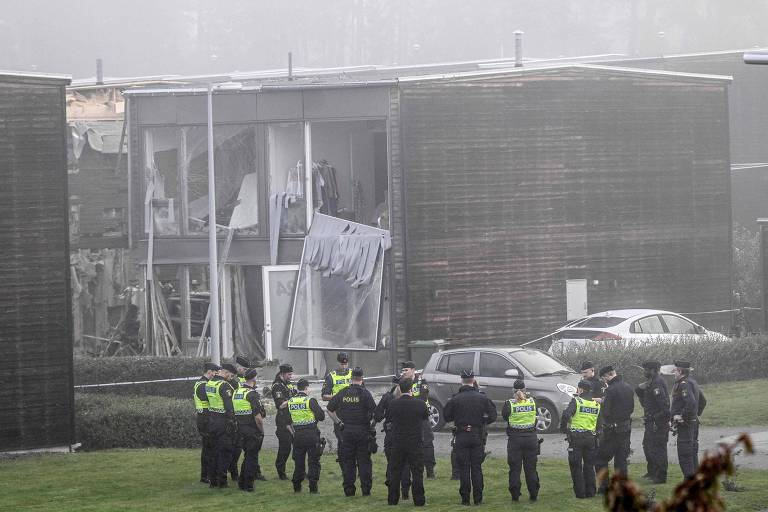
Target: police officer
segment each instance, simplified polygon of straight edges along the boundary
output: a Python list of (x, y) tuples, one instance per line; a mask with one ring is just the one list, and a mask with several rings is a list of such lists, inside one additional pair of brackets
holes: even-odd
[(233, 406), (238, 425), (240, 444), (245, 452), (238, 482), (238, 486), (242, 491), (253, 492), (253, 484), (259, 470), (258, 461), (258, 455), (264, 438), (263, 423), (266, 412), (260, 402), (258, 393), (255, 389), (257, 374), (257, 369), (249, 369), (244, 376), (245, 380), (242, 386), (236, 390), (233, 396)]
[(251, 367), (250, 360), (246, 357), (242, 355), (235, 356), (235, 367), (237, 371), (236, 376), (237, 381), (239, 386), (245, 384), (246, 379), (245, 375)]
[(392, 444), (387, 472), (387, 481), (391, 483), (388, 488), (388, 505), (397, 505), (400, 498), (400, 492), (396, 483), (401, 477), (406, 466), (410, 469), (412, 480), (412, 498), (415, 506), (424, 506), (426, 502), (423, 481), (424, 464), (423, 459), (423, 422), (428, 419), (429, 413), (424, 402), (413, 397), (413, 380), (406, 378), (400, 378), (399, 385), (400, 397), (390, 401), (387, 408), (384, 421), (391, 424)]
[(602, 434), (599, 444), (596, 463), (596, 469), (598, 473), (604, 469), (606, 470), (605, 478), (601, 479), (599, 493), (604, 494), (609, 481), (607, 471), (609, 460), (614, 459), (614, 471), (624, 475), (628, 475), (628, 459), (630, 451), (631, 433), (631, 416), (634, 409), (634, 394), (632, 389), (615, 370), (613, 366), (608, 365), (600, 369), (600, 376), (607, 384), (603, 399), (601, 410), (601, 422)]
[[(395, 375), (392, 379), (393, 386), (381, 398), (374, 411), (374, 418), (375, 422), (380, 422), (384, 420), (390, 402), (400, 397), (399, 380), (399, 376)], [(392, 461), (392, 444), (393, 446), (392, 426), (390, 422), (384, 421), (383, 425), (384, 439), (383, 443), (384, 447), (384, 452), (387, 462), (387, 476), (389, 473), (389, 468)], [(404, 500), (408, 499), (411, 485), (410, 469), (407, 465), (403, 465), (400, 481), (402, 496)], [(387, 477), (384, 484), (389, 488), (390, 482)], [(393, 485), (397, 486), (396, 481)]]
[(667, 386), (663, 378), (659, 375), (660, 363), (656, 361), (647, 361), (642, 364), (644, 371), (645, 381), (641, 383), (635, 388), (635, 392), (644, 411), (644, 425), (643, 448), (647, 464), (647, 472), (645, 476), (656, 484), (666, 483), (668, 464), (667, 447), (669, 432), (668, 428), (670, 404)]
[[(250, 367), (250, 361), (245, 357), (241, 355), (236, 356), (234, 365), (236, 372), (230, 382), (234, 390), (236, 391), (245, 384), (245, 374)], [(232, 460), (229, 466), (229, 472), (232, 480), (240, 481), (238, 474), (238, 462), (244, 448), (241, 444), (241, 436), (237, 436), (233, 449)]]
[(346, 497), (354, 496), (356, 491), (355, 486), (356, 474), (359, 470), (361, 491), (364, 497), (370, 495), (372, 484), (372, 466), (370, 448), (370, 433), (371, 423), (376, 404), (371, 394), (363, 385), (363, 368), (356, 367), (352, 371), (351, 385), (343, 389), (333, 396), (326, 407), (335, 424), (338, 424), (341, 433), (343, 450), (339, 455), (341, 460), (343, 473), (343, 489)]
[(595, 367), (593, 361), (583, 361), (582, 363), (580, 372), (582, 376), (582, 380), (589, 382), (591, 385), (591, 394), (594, 400), (601, 402), (604, 394), (604, 384), (595, 373)]
[(293, 367), (289, 364), (284, 364), (279, 366), (279, 370), (274, 379), (271, 389), (272, 396), (277, 410), (275, 421), (276, 425), (276, 436), (278, 440), (278, 449), (275, 462), (277, 473), (280, 480), (288, 480), (285, 470), (286, 462), (291, 453), (293, 440), (293, 436), (288, 426), (290, 423), (290, 416), (287, 406), (287, 401), (296, 394), (296, 387), (291, 381), (293, 374)]
[(205, 389), (205, 384), (214, 377), (221, 367), (212, 363), (206, 363), (204, 366), (204, 374), (195, 382), (193, 395), (196, 411), (196, 424), (198, 431), (201, 436), (201, 464), (200, 483), (210, 483), (210, 477), (213, 473), (213, 462), (211, 458), (213, 449), (208, 430), (208, 414), (209, 404), (207, 395)]
[(524, 468), (527, 488), (531, 502), (537, 500), (540, 484), (536, 468), (539, 448), (538, 438), (536, 434), (536, 405), (534, 401), (526, 392), (525, 385), (522, 380), (516, 380), (513, 385), (515, 396), (504, 403), (501, 413), (507, 424), (507, 433), (508, 437), (507, 454), (509, 468), (509, 490), (513, 501), (518, 501), (521, 493), (521, 483), (520, 479), (521, 467)]
[[(339, 392), (349, 386), (351, 381), (352, 373), (348, 363), (349, 357), (346, 352), (339, 352), (337, 355), (337, 361), (339, 364), (339, 368), (331, 371), (326, 374), (321, 392), (321, 396), (324, 401), (328, 401)], [(341, 461), (342, 445), (343, 441), (338, 424), (334, 423), (334, 434), (337, 440), (337, 459), (343, 472), (343, 467)]]
[(208, 414), (208, 430), (213, 448), (212, 458), (214, 467), (212, 476), (209, 476), (211, 488), (224, 488), (228, 486), (227, 477), (227, 470), (232, 458), (232, 449), (237, 431), (237, 427), (232, 400), (234, 390), (229, 382), (236, 370), (231, 364), (224, 364), (218, 374), (205, 383), (205, 390), (209, 405)]
[(474, 375), (472, 370), (463, 370), (461, 374), (462, 384), (457, 394), (448, 401), (444, 409), (445, 421), (453, 422), (456, 428), (456, 437), (455, 448), (459, 465), (460, 477), (460, 486), (459, 491), (463, 505), (470, 505), (470, 492), (472, 493), (474, 504), (478, 505), (482, 503), (484, 486), (482, 468), (482, 462), (484, 458), (484, 449), (482, 436), (483, 427), (496, 420), (497, 412), (494, 404), (474, 386)]
[(677, 433), (677, 450), (680, 467), (685, 478), (689, 478), (694, 475), (698, 466), (698, 443), (699, 423), (698, 418), (706, 406), (706, 400), (697, 383), (690, 375), (692, 369), (689, 361), (674, 361), (674, 367), (675, 382), (673, 387), (671, 408), (672, 424)]
[(323, 450), (318, 426), (318, 422), (325, 420), (325, 414), (316, 399), (308, 396), (309, 381), (302, 378), (297, 382), (297, 394), (287, 400), (287, 408), (290, 414), (291, 426), (294, 433), (293, 444), (294, 471), (292, 479), (294, 492), (301, 492), (302, 483), (306, 476), (308, 480), (310, 493), (317, 493), (321, 467), (320, 460)]
[[(413, 385), (412, 396), (425, 402), (429, 409), (429, 387), (427, 382), (421, 375), (416, 373), (416, 364), (412, 361), (407, 361), (402, 364), (402, 369), (401, 378), (409, 379), (413, 379)], [(432, 429), (431, 423), (427, 417), (422, 427), (424, 458), (424, 466), (426, 470), (426, 478), (431, 479), (435, 478), (434, 468), (436, 464), (434, 446), (434, 434)]]
[(580, 499), (593, 497), (596, 492), (595, 460), (597, 449), (597, 425), (600, 412), (600, 403), (593, 398), (591, 392), (592, 385), (590, 381), (582, 380), (577, 384), (577, 395), (571, 401), (562, 415), (560, 426), (561, 431), (566, 434), (569, 445), (568, 452), (568, 459), (575, 496)]

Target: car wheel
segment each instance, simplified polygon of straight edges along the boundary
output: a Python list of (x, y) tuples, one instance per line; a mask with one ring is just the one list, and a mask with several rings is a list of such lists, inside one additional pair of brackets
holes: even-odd
[(432, 431), (439, 431), (444, 427), (445, 423), (442, 404), (430, 399), (428, 408), (429, 410), (429, 420)]
[(536, 430), (540, 433), (556, 433), (559, 428), (559, 416), (555, 407), (549, 402), (545, 401), (537, 402), (537, 417)]

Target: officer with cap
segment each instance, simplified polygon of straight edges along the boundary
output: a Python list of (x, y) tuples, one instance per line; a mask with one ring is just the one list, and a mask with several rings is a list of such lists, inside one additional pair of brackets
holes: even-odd
[(643, 449), (647, 463), (647, 472), (645, 476), (656, 484), (662, 484), (666, 482), (668, 465), (667, 447), (669, 432), (668, 428), (670, 404), (667, 386), (663, 378), (659, 375), (660, 365), (659, 361), (647, 361), (642, 364), (644, 371), (645, 381), (641, 383), (635, 388), (635, 392), (644, 411), (644, 426)]
[(251, 364), (249, 359), (243, 355), (239, 355), (235, 357), (235, 365), (237, 372), (236, 377), (239, 385), (243, 385), (246, 379), (245, 376), (246, 372), (251, 368)]
[[(421, 375), (416, 373), (416, 364), (412, 361), (407, 361), (402, 364), (401, 378), (413, 380), (413, 385), (412, 396), (420, 400), (424, 401), (429, 410), (429, 386), (427, 382)], [(434, 436), (431, 423), (428, 418), (424, 423), (422, 427), (424, 458), (424, 465), (426, 472), (426, 476), (429, 480), (435, 478), (434, 468), (436, 463), (434, 448)]]
[(205, 389), (205, 384), (214, 377), (221, 367), (212, 363), (206, 363), (204, 366), (204, 374), (195, 382), (194, 387), (193, 395), (196, 411), (196, 424), (198, 431), (201, 436), (201, 464), (200, 483), (210, 483), (210, 477), (213, 473), (213, 462), (211, 459), (213, 449), (208, 430), (208, 414), (209, 404), (207, 395)]
[(478, 391), (474, 384), (475, 380), (472, 370), (465, 369), (461, 373), (462, 384), (457, 394), (447, 402), (444, 411), (446, 421), (452, 421), (456, 428), (456, 437), (455, 448), (459, 465), (460, 479), (460, 486), (459, 491), (463, 505), (470, 505), (470, 491), (475, 505), (482, 504), (484, 486), (482, 468), (482, 462), (484, 458), (484, 449), (482, 435), (484, 426), (494, 422), (497, 417), (497, 411), (492, 401)]
[(693, 477), (698, 466), (698, 448), (699, 418), (706, 406), (706, 400), (697, 383), (690, 375), (692, 370), (690, 361), (674, 361), (674, 367), (675, 382), (673, 386), (671, 408), (672, 424), (677, 433), (677, 449), (680, 468), (685, 478)]
[(249, 369), (244, 376), (245, 380), (243, 385), (234, 392), (233, 399), (233, 405), (238, 425), (240, 444), (245, 452), (238, 482), (239, 488), (244, 491), (253, 492), (253, 483), (259, 473), (258, 456), (264, 437), (263, 423), (266, 413), (259, 399), (258, 393), (255, 389), (257, 374), (257, 369)]
[(624, 475), (628, 475), (628, 459), (630, 451), (631, 435), (631, 416), (634, 410), (634, 394), (632, 389), (615, 370), (613, 366), (608, 365), (600, 369), (600, 376), (607, 384), (601, 408), (602, 412), (601, 417), (602, 436), (599, 445), (596, 463), (596, 472), (606, 470), (605, 477), (600, 481), (599, 493), (604, 494), (608, 484), (608, 464), (612, 458), (614, 462), (614, 471)]
[(591, 392), (593, 399), (599, 402), (602, 400), (604, 389), (604, 384), (596, 374), (594, 363), (588, 360), (582, 362), (580, 372), (582, 376), (582, 380), (588, 381), (591, 385), (592, 390)]
[[(337, 361), (339, 364), (339, 368), (331, 371), (326, 374), (321, 392), (321, 396), (324, 401), (328, 401), (339, 392), (349, 386), (351, 381), (352, 371), (349, 367), (349, 355), (345, 352), (339, 352), (337, 355)], [(342, 450), (342, 439), (341, 432), (337, 423), (334, 423), (334, 434), (337, 440), (337, 452), (338, 456), (337, 461), (343, 469), (340, 456)]]
[[(236, 373), (230, 383), (235, 390), (236, 391), (245, 384), (245, 373), (250, 369), (250, 362), (245, 356), (239, 355), (235, 357), (235, 365)], [(238, 476), (238, 462), (244, 448), (241, 444), (241, 436), (238, 436), (233, 447), (233, 454), (229, 469), (230, 474), (233, 480), (241, 481)]]
[(568, 452), (568, 458), (575, 496), (580, 499), (593, 497), (596, 492), (596, 482), (595, 463), (597, 448), (597, 440), (596, 436), (598, 419), (600, 412), (601, 405), (593, 398), (591, 393), (592, 385), (590, 381), (582, 380), (577, 384), (577, 394), (571, 401), (563, 413), (560, 425), (561, 431), (566, 434), (569, 445)]
[(521, 493), (521, 483), (520, 478), (521, 468), (524, 468), (527, 487), (531, 501), (536, 501), (540, 485), (537, 472), (537, 462), (539, 447), (538, 438), (536, 434), (536, 405), (534, 401), (526, 392), (524, 381), (517, 379), (513, 385), (515, 396), (504, 403), (501, 413), (507, 424), (506, 432), (508, 436), (507, 457), (509, 468), (509, 490), (513, 501), (518, 501)]
[(278, 440), (278, 449), (275, 462), (277, 473), (280, 480), (288, 480), (285, 470), (286, 462), (290, 455), (293, 441), (293, 436), (288, 426), (290, 423), (290, 416), (287, 406), (287, 401), (292, 397), (296, 395), (296, 387), (291, 381), (293, 374), (293, 367), (289, 364), (281, 364), (273, 381), (271, 392), (275, 405), (277, 411), (275, 420), (276, 426), (276, 436)]
[(232, 451), (235, 438), (237, 434), (237, 427), (232, 400), (234, 390), (229, 382), (236, 370), (231, 364), (223, 364), (217, 375), (205, 383), (205, 390), (209, 405), (208, 411), (208, 430), (213, 447), (212, 455), (214, 468), (213, 475), (209, 476), (211, 488), (224, 488), (228, 486), (227, 477), (227, 470), (232, 458)]
[[(392, 386), (389, 391), (384, 394), (377, 405), (374, 411), (374, 421), (378, 423), (385, 419), (389, 404), (394, 400), (400, 397), (399, 380), (399, 376), (395, 375), (392, 379)], [(384, 421), (383, 426), (384, 438), (383, 442), (384, 452), (387, 462), (387, 476), (389, 473), (389, 469), (392, 462), (392, 449), (393, 445), (392, 426), (391, 422)], [(404, 500), (408, 499), (411, 485), (410, 469), (407, 465), (403, 465), (400, 481), (402, 496)], [(384, 484), (389, 487), (391, 482), (387, 479)], [(393, 485), (397, 486), (396, 481)]]
[(316, 399), (308, 396), (309, 381), (302, 378), (297, 382), (297, 394), (287, 400), (287, 408), (290, 414), (291, 426), (294, 432), (293, 445), (294, 472), (292, 480), (294, 492), (300, 492), (303, 480), (308, 479), (310, 493), (317, 493), (321, 467), (320, 460), (323, 451), (323, 447), (317, 422), (325, 420), (325, 414)]
[(370, 448), (370, 428), (376, 404), (371, 394), (363, 385), (363, 368), (356, 367), (352, 371), (351, 385), (343, 389), (332, 397), (327, 406), (328, 411), (335, 424), (339, 426), (342, 440), (340, 456), (343, 473), (343, 489), (346, 497), (354, 496), (356, 491), (355, 486), (356, 475), (359, 470), (361, 491), (364, 496), (370, 495), (372, 484), (372, 466)]

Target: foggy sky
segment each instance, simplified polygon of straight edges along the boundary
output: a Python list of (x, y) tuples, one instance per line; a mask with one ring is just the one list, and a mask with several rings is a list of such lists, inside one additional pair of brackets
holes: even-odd
[(403, 64), (512, 57), (513, 30), (523, 30), (525, 57), (554, 57), (614, 53), (635, 56), (643, 56), (745, 48), (768, 45), (768, 2), (757, 0), (567, 0), (397, 0), (135, 0), (129, 3), (86, 0), (3, 0), (0, 15), (0, 69), (70, 74), (75, 78), (93, 77), (96, 58), (103, 58), (106, 77), (122, 77), (179, 74), (202, 74), (286, 67), (287, 53), (292, 50), (296, 67), (326, 67), (371, 64)]

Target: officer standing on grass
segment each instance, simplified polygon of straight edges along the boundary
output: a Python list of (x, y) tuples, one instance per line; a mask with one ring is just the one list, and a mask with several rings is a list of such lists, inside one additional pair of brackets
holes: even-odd
[(593, 361), (584, 361), (582, 363), (580, 372), (582, 376), (582, 380), (589, 382), (592, 388), (591, 394), (593, 398), (599, 402), (602, 401), (605, 386), (604, 382), (600, 380), (595, 373), (595, 367)]
[(388, 467), (387, 481), (390, 483), (388, 489), (388, 505), (397, 505), (400, 498), (400, 491), (396, 483), (401, 477), (406, 466), (410, 469), (412, 480), (412, 498), (415, 506), (425, 506), (425, 494), (423, 482), (424, 463), (423, 440), (422, 426), (429, 414), (424, 402), (413, 397), (413, 383), (411, 379), (401, 377), (399, 383), (400, 397), (390, 401), (387, 408), (384, 421), (391, 425), (392, 435), (392, 445)]
[(672, 427), (677, 431), (677, 449), (680, 468), (685, 478), (691, 478), (695, 473), (698, 466), (698, 445), (699, 423), (698, 417), (702, 414), (706, 404), (706, 400), (697, 383), (690, 375), (692, 369), (689, 361), (674, 361), (674, 367), (675, 383), (673, 387), (671, 408), (670, 413), (672, 417)]
[[(323, 451), (323, 447), (317, 422), (325, 420), (325, 414), (316, 399), (308, 396), (309, 381), (302, 378), (297, 383), (297, 394), (287, 401), (287, 408), (290, 414), (291, 426), (294, 433), (293, 444), (294, 471), (292, 479), (294, 492), (301, 492), (302, 483), (306, 476), (309, 483), (310, 493), (314, 494), (318, 492), (318, 484), (321, 468), (320, 458)], [(304, 468), (308, 467), (308, 471)]]
[[(234, 366), (237, 371), (230, 382), (235, 391), (236, 391), (245, 384), (245, 374), (250, 367), (250, 361), (244, 356), (239, 355), (235, 357), (235, 362)], [(238, 436), (233, 447), (232, 461), (230, 462), (229, 471), (232, 480), (240, 481), (238, 474), (238, 462), (242, 453), (244, 448), (241, 443), (241, 437)]]
[(561, 432), (565, 433), (569, 444), (568, 451), (568, 459), (575, 496), (580, 499), (593, 497), (596, 492), (595, 460), (597, 449), (597, 425), (600, 412), (600, 404), (592, 397), (591, 390), (592, 386), (590, 381), (582, 380), (577, 384), (577, 395), (571, 401), (562, 415), (560, 426)]
[(196, 411), (196, 423), (197, 429), (201, 437), (201, 464), (200, 483), (210, 483), (210, 476), (214, 473), (213, 466), (212, 455), (213, 449), (208, 429), (208, 412), (209, 406), (208, 397), (205, 390), (205, 384), (214, 377), (221, 367), (212, 363), (206, 363), (204, 366), (204, 374), (195, 382), (193, 395)]
[[(407, 361), (402, 364), (402, 369), (401, 378), (410, 379), (413, 381), (413, 385), (412, 396), (424, 402), (429, 410), (429, 387), (427, 382), (421, 375), (416, 373), (416, 364), (412, 361)], [(435, 479), (435, 474), (434, 470), (436, 463), (434, 444), (434, 434), (432, 429), (431, 423), (427, 417), (422, 426), (423, 445), (424, 455), (424, 464), (427, 479)]]
[(370, 448), (370, 428), (376, 404), (371, 394), (363, 385), (363, 368), (356, 367), (352, 371), (351, 385), (334, 395), (328, 404), (327, 409), (335, 424), (339, 426), (341, 434), (343, 451), (339, 454), (341, 461), (343, 473), (343, 488), (345, 496), (349, 497), (354, 496), (356, 491), (355, 486), (356, 475), (359, 470), (361, 491), (363, 496), (370, 495), (372, 484), (372, 466)]
[(483, 428), (497, 419), (497, 412), (493, 403), (475, 387), (473, 370), (463, 370), (461, 374), (462, 384), (457, 394), (447, 402), (444, 411), (446, 421), (452, 421), (456, 428), (456, 437), (455, 448), (459, 465), (460, 477), (460, 486), (459, 491), (462, 501), (462, 505), (470, 505), (470, 491), (475, 505), (482, 504), (484, 486), (482, 468), (482, 464), (484, 457)]
[(602, 404), (600, 417), (602, 432), (598, 449), (596, 470), (599, 472), (605, 469), (606, 473), (600, 483), (599, 491), (602, 495), (607, 488), (609, 479), (607, 470), (609, 461), (613, 459), (615, 472), (628, 476), (628, 459), (630, 451), (631, 435), (631, 418), (634, 408), (634, 394), (632, 389), (615, 370), (613, 366), (609, 365), (600, 369), (600, 376), (607, 384)]
[(647, 361), (642, 364), (644, 371), (645, 381), (641, 383), (635, 388), (635, 392), (644, 410), (644, 425), (643, 448), (647, 464), (647, 472), (644, 476), (656, 484), (662, 484), (666, 482), (668, 465), (667, 446), (669, 434), (668, 428), (670, 404), (668, 389), (664, 379), (659, 375), (660, 365), (659, 361)]
[(536, 432), (536, 405), (534, 401), (526, 392), (524, 381), (517, 379), (514, 383), (515, 396), (504, 403), (501, 413), (507, 424), (506, 432), (508, 436), (507, 457), (509, 468), (509, 490), (513, 501), (518, 501), (521, 493), (521, 483), (520, 478), (521, 468), (524, 468), (527, 488), (529, 493), (530, 501), (536, 501), (540, 485), (537, 470), (537, 463), (539, 447), (538, 438)]
[(244, 376), (245, 380), (242, 386), (236, 390), (233, 396), (233, 405), (238, 424), (238, 428), (240, 443), (244, 451), (244, 456), (238, 482), (238, 489), (249, 492), (254, 492), (253, 483), (260, 471), (258, 457), (264, 438), (263, 423), (266, 412), (260, 402), (258, 393), (255, 389), (257, 374), (257, 369), (249, 369)]
[[(394, 400), (400, 397), (399, 378), (397, 375), (392, 378), (393, 385), (389, 391), (382, 396), (374, 411), (374, 419), (377, 423), (384, 420), (390, 403)], [(389, 475), (390, 467), (392, 460), (393, 439), (391, 422), (384, 421), (383, 426), (384, 438), (383, 444), (384, 448), (384, 452), (387, 462), (387, 466), (386, 475)], [(401, 476), (399, 480), (399, 485), (396, 481), (391, 485), (400, 486), (403, 500), (409, 499), (409, 493), (411, 485), (410, 469), (407, 465), (403, 465)], [(387, 476), (385, 484), (388, 488), (391, 484)]]
[[(338, 393), (350, 385), (352, 376), (352, 370), (348, 367), (349, 355), (345, 352), (339, 352), (337, 355), (337, 361), (339, 364), (339, 368), (331, 371), (326, 374), (321, 392), (321, 396), (324, 401), (329, 401)], [(338, 424), (334, 423), (334, 434), (337, 440), (337, 460), (343, 472), (343, 466), (341, 462), (342, 444), (343, 442), (341, 433)]]
[(293, 436), (288, 426), (290, 423), (290, 415), (287, 406), (287, 401), (296, 394), (296, 387), (291, 381), (293, 374), (293, 367), (289, 364), (284, 364), (279, 366), (279, 370), (274, 380), (271, 388), (271, 392), (276, 408), (276, 436), (278, 440), (278, 449), (275, 462), (277, 473), (280, 480), (288, 480), (285, 470), (286, 463), (291, 453), (293, 440)]
[(232, 458), (232, 449), (237, 431), (237, 427), (232, 400), (234, 390), (229, 382), (236, 370), (231, 364), (224, 364), (216, 376), (205, 383), (205, 390), (209, 405), (208, 422), (208, 430), (213, 448), (212, 458), (214, 467), (213, 474), (210, 478), (210, 488), (224, 488), (228, 487), (227, 476), (227, 470)]

